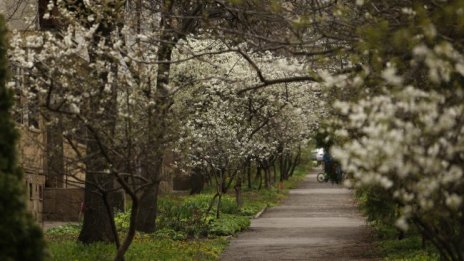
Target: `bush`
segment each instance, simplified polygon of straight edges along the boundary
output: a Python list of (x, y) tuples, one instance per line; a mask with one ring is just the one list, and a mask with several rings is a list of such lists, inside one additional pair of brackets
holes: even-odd
[(187, 234), (181, 231), (176, 231), (172, 229), (167, 228), (163, 228), (158, 230), (153, 234), (157, 237), (160, 238), (176, 240), (183, 240), (187, 239)]
[(184, 202), (174, 201), (170, 199), (161, 199), (158, 206), (159, 215), (157, 220), (159, 229), (170, 229), (185, 233), (189, 237), (194, 237), (196, 238), (207, 235), (208, 225), (209, 219), (203, 214), (206, 210), (201, 203), (203, 202)]
[(116, 227), (119, 231), (124, 230), (124, 231), (128, 229), (129, 228), (130, 220), (130, 211), (125, 211), (127, 212), (117, 212), (115, 215), (114, 219)]
[[(427, 246), (423, 246), (422, 238), (417, 230), (411, 229), (403, 234), (404, 239), (398, 240), (400, 230), (391, 223), (393, 222), (386, 222), (382, 219), (377, 219), (370, 221), (370, 226), (375, 230), (378, 239), (377, 243), (383, 257), (387, 260), (419, 261), (426, 261), (439, 260), (439, 256), (436, 250), (431, 244), (427, 244)], [(364, 212), (366, 212), (366, 205), (360, 205)], [(368, 199), (365, 195), (364, 199)]]
[(247, 201), (244, 205), (239, 211), (239, 214), (243, 216), (252, 217), (254, 216), (265, 207), (267, 206), (267, 204), (262, 202), (251, 202)]
[(233, 235), (247, 228), (250, 224), (249, 218), (242, 216), (236, 216), (228, 214), (223, 214), (220, 219), (213, 219), (209, 227), (209, 233), (212, 235), (222, 236)]
[(81, 229), (82, 225), (80, 224), (67, 224), (65, 225), (64, 225), (48, 229), (46, 233), (46, 234), (51, 236), (56, 235), (78, 235)]
[[(464, 107), (464, 66), (464, 26), (464, 17), (459, 11), (464, 5), (464, 0), (443, 1), (437, 5), (431, 0), (403, 1), (378, 0), (374, 1), (360, 1), (360, 9), (354, 8), (355, 12), (378, 14), (363, 18), (363, 25), (356, 28), (360, 42), (354, 46), (351, 62), (356, 63), (361, 62), (364, 69), (342, 76), (343, 80), (327, 77), (327, 85), (332, 92), (340, 92), (333, 105), (335, 116), (329, 129), (342, 141), (330, 151), (342, 163), (342, 167), (354, 178), (350, 181), (354, 188), (367, 188), (377, 191), (368, 195), (375, 197), (372, 202), (378, 206), (374, 213), (383, 219), (381, 203), (395, 202), (399, 209), (395, 218), (395, 225), (404, 231), (415, 228), (432, 241), (444, 260), (463, 260), (464, 252), (463, 230), (464, 200), (464, 125), (463, 121)], [(390, 219), (391, 211), (384, 211), (385, 219)]]
[[(171, 229), (175, 231), (184, 233), (188, 237), (193, 237), (195, 238), (204, 237), (210, 234), (210, 225), (216, 218), (213, 216), (215, 203), (210, 213), (206, 213), (211, 203), (213, 196), (212, 194), (200, 194), (198, 195), (190, 196), (181, 201), (171, 198), (161, 199), (159, 202), (159, 208), (158, 227), (161, 229)], [(241, 213), (237, 206), (233, 197), (224, 194), (221, 201), (221, 213), (226, 214), (241, 214)]]

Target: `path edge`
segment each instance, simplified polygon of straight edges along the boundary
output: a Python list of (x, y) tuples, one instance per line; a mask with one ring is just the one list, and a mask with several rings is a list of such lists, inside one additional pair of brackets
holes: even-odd
[(268, 206), (266, 206), (262, 208), (254, 217), (254, 219), (257, 219), (258, 218), (267, 210)]

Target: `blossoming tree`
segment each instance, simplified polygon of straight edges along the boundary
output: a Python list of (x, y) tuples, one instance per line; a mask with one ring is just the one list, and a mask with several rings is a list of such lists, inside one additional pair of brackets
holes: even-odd
[(333, 151), (334, 156), (341, 160), (344, 169), (353, 176), (352, 186), (365, 193), (372, 206), (377, 208), (372, 214), (374, 218), (389, 222), (395, 221), (398, 228), (405, 230), (412, 226), (420, 231), (439, 251), (445, 260), (464, 260), (464, 228), (463, 217), (464, 205), (463, 160), (464, 128), (463, 49), (462, 42), (464, 1), (451, 1), (357, 1), (357, 11), (363, 15), (364, 26), (359, 28), (359, 41), (350, 59), (363, 64), (363, 71), (341, 77), (326, 77), (328, 85), (341, 92), (349, 90), (351, 95), (339, 98), (334, 104), (338, 116), (333, 123), (333, 131), (341, 143)]

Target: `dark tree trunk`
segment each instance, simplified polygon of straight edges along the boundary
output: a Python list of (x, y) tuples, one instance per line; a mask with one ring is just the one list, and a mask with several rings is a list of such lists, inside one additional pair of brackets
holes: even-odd
[(264, 168), (263, 166), (264, 172), (265, 188), (268, 189), (271, 187), (271, 173), (270, 173), (271, 171), (269, 166), (265, 166)]
[[(114, 139), (117, 117), (117, 87), (114, 83), (111, 87), (111, 95), (109, 99), (102, 99), (108, 95), (104, 89), (109, 77), (109, 72), (105, 71), (90, 71), (92, 78), (100, 84), (96, 90), (97, 92), (88, 99), (88, 117), (91, 121), (87, 126), (86, 163), (86, 176), (84, 204), (84, 218), (83, 225), (78, 240), (86, 244), (100, 241), (105, 242), (117, 242), (112, 229), (112, 222), (114, 222), (114, 217), (105, 204), (103, 194), (108, 193), (107, 203), (111, 204), (111, 208), (116, 205), (122, 204), (114, 197), (113, 191), (115, 180), (113, 175), (106, 172), (113, 160), (112, 150), (114, 147)], [(94, 47), (89, 50), (98, 50), (97, 45), (102, 41), (108, 42), (110, 36), (114, 29), (122, 27), (121, 10), (112, 10), (115, 11), (113, 16), (108, 16), (108, 19), (98, 29), (92, 40)], [(90, 63), (94, 63), (100, 59), (106, 60), (99, 53), (91, 52), (89, 54)], [(110, 70), (113, 74), (117, 74), (117, 66), (113, 64)], [(103, 107), (104, 113), (99, 115), (98, 113)]]
[[(155, 102), (155, 106), (148, 114), (148, 144), (153, 147), (147, 148), (146, 155), (144, 159), (145, 164), (144, 176), (154, 184), (145, 188), (140, 202), (140, 206), (136, 228), (139, 231), (149, 233), (155, 231), (155, 227), (157, 211), (157, 205), (158, 189), (162, 170), (162, 166), (164, 154), (164, 140), (168, 125), (167, 120), (167, 114), (172, 102), (168, 88), (171, 65), (170, 63), (162, 63), (158, 65), (156, 84), (156, 90), (154, 93), (151, 89), (147, 91), (147, 97)], [(157, 57), (159, 61), (170, 61), (173, 49), (179, 37), (173, 33), (172, 23), (172, 19), (169, 15), (172, 10), (172, 3), (166, 2), (162, 8), (163, 12), (161, 22), (161, 39)]]
[(282, 181), (287, 180), (286, 172), (286, 168), (285, 164), (284, 155), (281, 154), (279, 157), (279, 161), (280, 175), (280, 179), (281, 183)]
[(291, 166), (289, 172), (289, 176), (293, 176), (294, 172), (296, 168), (300, 162), (301, 154), (301, 150), (299, 150), (297, 154), (291, 164)]
[(276, 162), (274, 161), (272, 165), (273, 169), (273, 182), (276, 183), (277, 183), (277, 171)]
[(218, 199), (218, 201), (216, 211), (216, 218), (220, 218), (220, 214), (221, 204), (223, 192), (225, 180), (225, 172), (224, 170), (220, 170), (219, 173), (220, 174), (219, 179), (219, 183), (217, 187)]
[(192, 174), (190, 179), (191, 187), (190, 195), (201, 193), (202, 189), (203, 191), (205, 180), (205, 178), (203, 174), (200, 169), (196, 168), (192, 170)]
[(113, 181), (112, 178), (107, 175), (88, 172), (86, 174), (86, 182), (84, 200), (84, 216), (83, 225), (78, 240), (84, 244), (88, 244), (96, 242), (107, 242), (111, 243), (115, 242), (115, 237), (111, 225), (113, 216), (110, 216), (105, 205), (100, 189), (97, 184), (101, 184), (106, 190)]
[(243, 204), (242, 193), (241, 189), (242, 185), (242, 178), (239, 176), (236, 181), (235, 188), (234, 186), (236, 198), (236, 203), (239, 209), (240, 208), (241, 208)]
[[(89, 109), (97, 113), (99, 106), (104, 106), (109, 109), (104, 116), (99, 119), (98, 115), (94, 115), (91, 119), (100, 120), (87, 128), (97, 128), (93, 131), (87, 130), (87, 136), (86, 155), (90, 156), (86, 161), (86, 166), (84, 206), (84, 217), (83, 226), (80, 234), (78, 240), (84, 243), (91, 243), (100, 241), (107, 242), (115, 242), (115, 237), (112, 232), (111, 223), (114, 217), (112, 213), (108, 213), (102, 197), (103, 193), (112, 192), (108, 194), (108, 201), (112, 208), (116, 206), (124, 206), (124, 197), (118, 196), (116, 194), (122, 195), (118, 192), (113, 192), (115, 180), (111, 174), (106, 174), (104, 170), (108, 169), (111, 159), (111, 150), (107, 151), (103, 146), (111, 148), (113, 144), (111, 140), (115, 132), (116, 120), (115, 116), (117, 95), (114, 87), (113, 92), (113, 97), (106, 104), (100, 104), (98, 96), (91, 98)], [(97, 135), (100, 133), (107, 133), (109, 137), (104, 137)]]
[(145, 189), (141, 198), (140, 199), (140, 206), (144, 206), (144, 208), (139, 208), (135, 227), (137, 231), (148, 233), (153, 233), (156, 229), (157, 206), (158, 200), (159, 182), (155, 182), (150, 186)]
[[(87, 130), (87, 136), (86, 155), (90, 156), (86, 159), (86, 166), (84, 206), (84, 219), (82, 228), (78, 240), (86, 244), (100, 241), (105, 242), (115, 242), (115, 238), (111, 226), (114, 217), (108, 212), (103, 199), (103, 194), (113, 190), (115, 181), (112, 175), (103, 171), (108, 168), (110, 153), (102, 148), (102, 144), (106, 144), (110, 148), (112, 143), (110, 140), (114, 134), (115, 130), (116, 120), (114, 114), (107, 111), (104, 117), (100, 117), (99, 121), (92, 124), (87, 128), (92, 128), (98, 126), (95, 131)], [(96, 112), (101, 105), (115, 110), (116, 102), (116, 96), (110, 100), (108, 104), (100, 104), (98, 96), (91, 98), (89, 110)], [(113, 193), (108, 193), (108, 199), (112, 207), (116, 204)], [(109, 134), (107, 138), (96, 135), (101, 132)], [(92, 119), (98, 120), (97, 115), (93, 115)], [(115, 89), (113, 92), (116, 95)]]
[(259, 191), (262, 187), (262, 182), (263, 180), (261, 171), (261, 167), (257, 166), (256, 179), (258, 179), (258, 189)]
[(252, 184), (251, 171), (252, 170), (251, 161), (248, 161), (247, 166), (247, 170), (246, 168), (247, 175), (248, 187), (251, 191), (252, 188)]
[(139, 201), (136, 194), (132, 191), (126, 183), (119, 177), (118, 181), (120, 182), (128, 193), (132, 200), (131, 216), (130, 218), (128, 231), (125, 239), (123, 243), (118, 248), (117, 254), (115, 258), (115, 261), (124, 261), (124, 256), (129, 247), (133, 240), (136, 232), (136, 222), (139, 209)]

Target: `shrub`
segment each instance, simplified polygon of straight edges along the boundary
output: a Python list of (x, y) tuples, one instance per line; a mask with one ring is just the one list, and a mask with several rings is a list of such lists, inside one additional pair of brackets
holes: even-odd
[(117, 212), (115, 215), (114, 219), (116, 227), (119, 230), (126, 230), (129, 228), (130, 218), (130, 211), (125, 211), (127, 212)]
[(155, 232), (155, 236), (159, 238), (169, 239), (176, 240), (183, 240), (187, 239), (187, 234), (181, 231), (177, 231), (172, 229), (167, 228), (164, 228), (160, 229)]
[(243, 230), (249, 226), (250, 222), (249, 218), (242, 216), (236, 216), (228, 214), (223, 214), (220, 219), (213, 219), (209, 227), (209, 231), (211, 235), (224, 236), (233, 235)]
[[(191, 196), (182, 201), (166, 198), (168, 199), (161, 199), (159, 203), (159, 208), (158, 227), (161, 229), (171, 229), (176, 231), (185, 233), (189, 237), (195, 237), (195, 238), (207, 236), (210, 231), (210, 225), (215, 219), (213, 216), (213, 209), (210, 213), (206, 213), (211, 203), (213, 195), (209, 194), (199, 194), (197, 195)], [(221, 212), (225, 214), (240, 214), (240, 212), (233, 197), (224, 194), (221, 201)]]
[(82, 226), (81, 224), (67, 224), (65, 225), (64, 225), (48, 229), (46, 233), (48, 235), (52, 235), (50, 236), (57, 235), (78, 235)]

